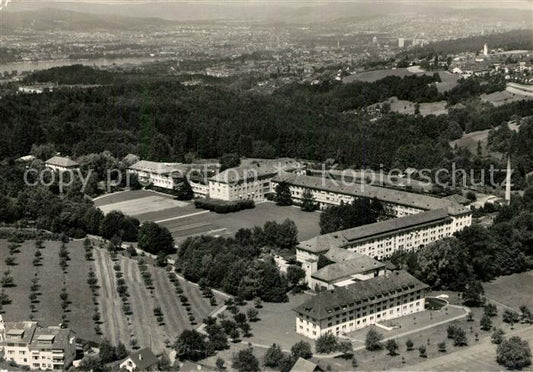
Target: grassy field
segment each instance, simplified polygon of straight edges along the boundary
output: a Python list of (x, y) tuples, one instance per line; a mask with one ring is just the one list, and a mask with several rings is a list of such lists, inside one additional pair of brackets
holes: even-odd
[[(467, 148), (470, 152), (474, 154), (477, 152), (478, 142), (480, 142), (485, 155), (488, 141), (488, 136), (490, 129), (481, 131), (477, 131), (465, 134), (459, 139), (450, 142), (450, 146), (453, 147), (456, 145), (461, 148)], [(509, 126), (510, 129), (516, 131), (518, 130), (518, 126), (512, 122)]]
[[(416, 75), (420, 76), (426, 74), (433, 74), (432, 71), (425, 72), (415, 66), (407, 68), (385, 69), (362, 72), (348, 76), (343, 79), (343, 83), (350, 83), (358, 81), (367, 82), (374, 82), (390, 76), (395, 76), (402, 77)], [(438, 71), (441, 81), (442, 82), (437, 83), (437, 88), (440, 93), (446, 92), (456, 86), (460, 76), (455, 74), (452, 74), (446, 71)]]
[(495, 92), (490, 94), (483, 94), (479, 97), (484, 101), (492, 103), (496, 107), (506, 104), (519, 101), (525, 100), (529, 100), (533, 99), (533, 97), (531, 96), (519, 94), (513, 91), (504, 90), (504, 91)]
[[(61, 301), (59, 295), (64, 282), (71, 302), (67, 314), (68, 324), (80, 338), (99, 342), (102, 336), (108, 339), (114, 344), (121, 342), (130, 348), (130, 341), (136, 338), (140, 347), (150, 346), (156, 352), (162, 352), (167, 341), (172, 343), (184, 329), (197, 327), (190, 324), (185, 307), (181, 304), (165, 269), (148, 265), (148, 269), (152, 276), (154, 289), (150, 290), (145, 287), (136, 260), (118, 255), (116, 262), (112, 261), (108, 251), (97, 248), (93, 249), (94, 261), (86, 261), (83, 241), (74, 241), (67, 244), (70, 257), (66, 274), (63, 273), (59, 265), (59, 242), (45, 242), (45, 248), (40, 250), (43, 258), (41, 267), (33, 267), (32, 262), (34, 253), (36, 249), (33, 241), (23, 242), (20, 253), (15, 254), (17, 265), (9, 267), (15, 280), (16, 287), (4, 289), (13, 302), (3, 308), (3, 316), (6, 321), (28, 320), (31, 313), (29, 296), (31, 283), (34, 273), (38, 272), (41, 287), (34, 317), (43, 325), (58, 325), (61, 321)], [(217, 306), (211, 306), (208, 300), (202, 297), (197, 285), (181, 280), (181, 285), (191, 304), (191, 310), (197, 322), (216, 310)], [(132, 315), (125, 316), (122, 310), (122, 302), (117, 293), (115, 274), (113, 267), (115, 263), (119, 263), (128, 289)], [(88, 273), (90, 269), (94, 270), (98, 279), (98, 290), (97, 303), (101, 314), (100, 325), (103, 335), (99, 337), (94, 330), (92, 293), (87, 282)], [(8, 267), (4, 262), (8, 254), (7, 240), (0, 240), (0, 258), (3, 272)], [(158, 325), (152, 309), (157, 306), (161, 307), (165, 319), (164, 325)], [(222, 304), (222, 298), (216, 295), (218, 304)]]
[[(239, 228), (251, 228), (257, 225), (261, 226), (268, 221), (276, 221), (281, 222), (287, 218), (294, 220), (298, 228), (300, 240), (307, 240), (319, 234), (319, 212), (310, 213), (304, 212), (295, 207), (279, 207), (270, 202), (258, 203), (254, 209), (245, 210), (234, 213), (220, 214), (195, 208), (192, 202), (187, 203), (175, 201), (169, 196), (161, 195), (148, 191), (138, 190), (113, 194), (96, 200), (94, 204), (106, 212), (115, 209), (121, 210), (125, 213), (133, 215), (141, 221), (155, 221), (168, 228), (178, 243), (190, 236), (202, 234), (216, 236), (232, 236)], [(156, 210), (153, 205), (163, 206), (164, 208)], [(172, 206), (173, 202), (182, 204)], [(159, 199), (156, 203), (153, 198)]]
[[(419, 108), (421, 116), (434, 115), (440, 115), (449, 113), (446, 107), (447, 101), (438, 101), (440, 102), (426, 103), (421, 103)], [(389, 103), (391, 111), (403, 114), (409, 114), (413, 115), (415, 112), (415, 103), (410, 101), (400, 100), (396, 97), (391, 97), (388, 101), (384, 101)]]
[(488, 283), (484, 283), (485, 294), (490, 299), (515, 309), (518, 310), (521, 305), (525, 305), (533, 309), (533, 271), (529, 271), (527, 272), (500, 277)]
[(67, 245), (70, 257), (66, 274), (64, 274), (59, 265), (59, 242), (44, 242), (45, 248), (41, 249), (42, 257), (42, 266), (34, 267), (32, 263), (36, 249), (34, 241), (27, 241), (23, 243), (19, 253), (15, 254), (17, 265), (7, 267), (5, 260), (8, 254), (7, 247), (9, 243), (5, 240), (0, 240), (0, 264), (3, 272), (9, 268), (15, 280), (16, 287), (6, 288), (6, 292), (12, 301), (10, 305), (4, 306), (3, 318), (7, 321), (29, 320), (31, 314), (29, 297), (31, 282), (37, 272), (41, 294), (35, 304), (37, 311), (32, 314), (42, 325), (57, 325), (62, 321), (61, 316), (62, 312), (59, 294), (64, 282), (71, 302), (69, 310), (66, 314), (70, 325), (76, 332), (79, 337), (90, 340), (98, 340), (91, 317), (93, 305), (91, 299), (91, 291), (86, 281), (89, 268), (93, 265), (84, 259), (85, 252), (81, 242), (72, 242)]

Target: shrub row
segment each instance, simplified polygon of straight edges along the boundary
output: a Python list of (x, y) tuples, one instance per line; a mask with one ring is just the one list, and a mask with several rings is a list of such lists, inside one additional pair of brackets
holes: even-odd
[(253, 200), (244, 200), (230, 201), (226, 201), (215, 199), (206, 198), (204, 199), (198, 199), (194, 201), (195, 207), (201, 209), (205, 209), (217, 213), (228, 213), (235, 212), (246, 209), (252, 209), (256, 206)]

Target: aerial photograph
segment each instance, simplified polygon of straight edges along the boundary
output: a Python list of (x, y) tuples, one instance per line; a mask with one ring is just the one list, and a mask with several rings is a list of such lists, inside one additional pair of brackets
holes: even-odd
[(533, 0), (0, 0), (0, 371), (85, 371), (102, 372), (181, 371), (304, 372), (327, 371), (532, 371), (533, 323)]

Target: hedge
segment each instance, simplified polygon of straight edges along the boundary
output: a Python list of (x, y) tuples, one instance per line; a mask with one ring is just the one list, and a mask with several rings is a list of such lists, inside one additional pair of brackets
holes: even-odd
[(204, 198), (195, 200), (194, 203), (196, 208), (204, 209), (218, 213), (228, 213), (235, 212), (246, 209), (251, 209), (255, 207), (255, 204), (253, 200), (247, 200), (225, 201), (216, 199)]

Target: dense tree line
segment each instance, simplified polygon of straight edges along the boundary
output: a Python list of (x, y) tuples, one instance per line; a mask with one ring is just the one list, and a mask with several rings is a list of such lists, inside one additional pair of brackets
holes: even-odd
[(176, 263), (176, 269), (182, 273), (187, 279), (195, 282), (202, 281), (206, 286), (221, 289), (228, 293), (247, 299), (258, 297), (265, 301), (274, 302), (283, 302), (287, 300), (287, 279), (281, 275), (272, 257), (268, 255), (262, 255), (262, 247), (268, 243), (277, 244), (279, 248), (294, 246), (297, 242), (295, 237), (296, 229), (293, 221), (287, 221), (281, 225), (274, 222), (265, 224), (265, 228), (243, 229), (238, 231), (235, 238), (217, 238), (206, 236), (188, 238), (179, 248)]
[(348, 204), (341, 203), (339, 206), (331, 206), (325, 209), (321, 215), (319, 223), (322, 234), (338, 231), (373, 223), (392, 217), (392, 212), (387, 209), (378, 199), (359, 198)]
[(175, 81), (157, 81), (143, 80), (142, 75), (138, 81), (118, 82), (110, 86), (86, 89), (62, 89), (37, 95), (10, 95), (3, 97), (0, 109), (0, 129), (5, 135), (0, 138), (0, 158), (26, 155), (34, 144), (53, 144), (56, 151), (76, 157), (108, 150), (118, 159), (130, 153), (139, 154), (142, 158), (159, 161), (184, 160), (187, 154), (194, 153), (201, 157), (212, 158), (228, 154), (252, 157), (266, 157), (287, 156), (321, 160), (335, 157), (341, 164), (360, 166), (366, 161), (366, 165), (391, 167), (406, 146), (417, 143), (415, 159), (435, 167), (448, 147), (443, 141), (449, 139), (449, 126), (458, 124), (465, 132), (495, 127), (513, 115), (524, 116), (533, 114), (533, 102), (518, 102), (496, 108), (477, 104), (452, 110), (451, 115), (436, 117), (407, 116), (391, 113), (370, 124), (357, 110), (397, 94), (400, 98), (422, 101), (441, 99), (426, 91), (438, 77), (430, 76), (390, 77), (374, 83), (330, 84), (326, 86), (290, 85), (269, 96), (262, 96), (225, 87), (184, 86)]

